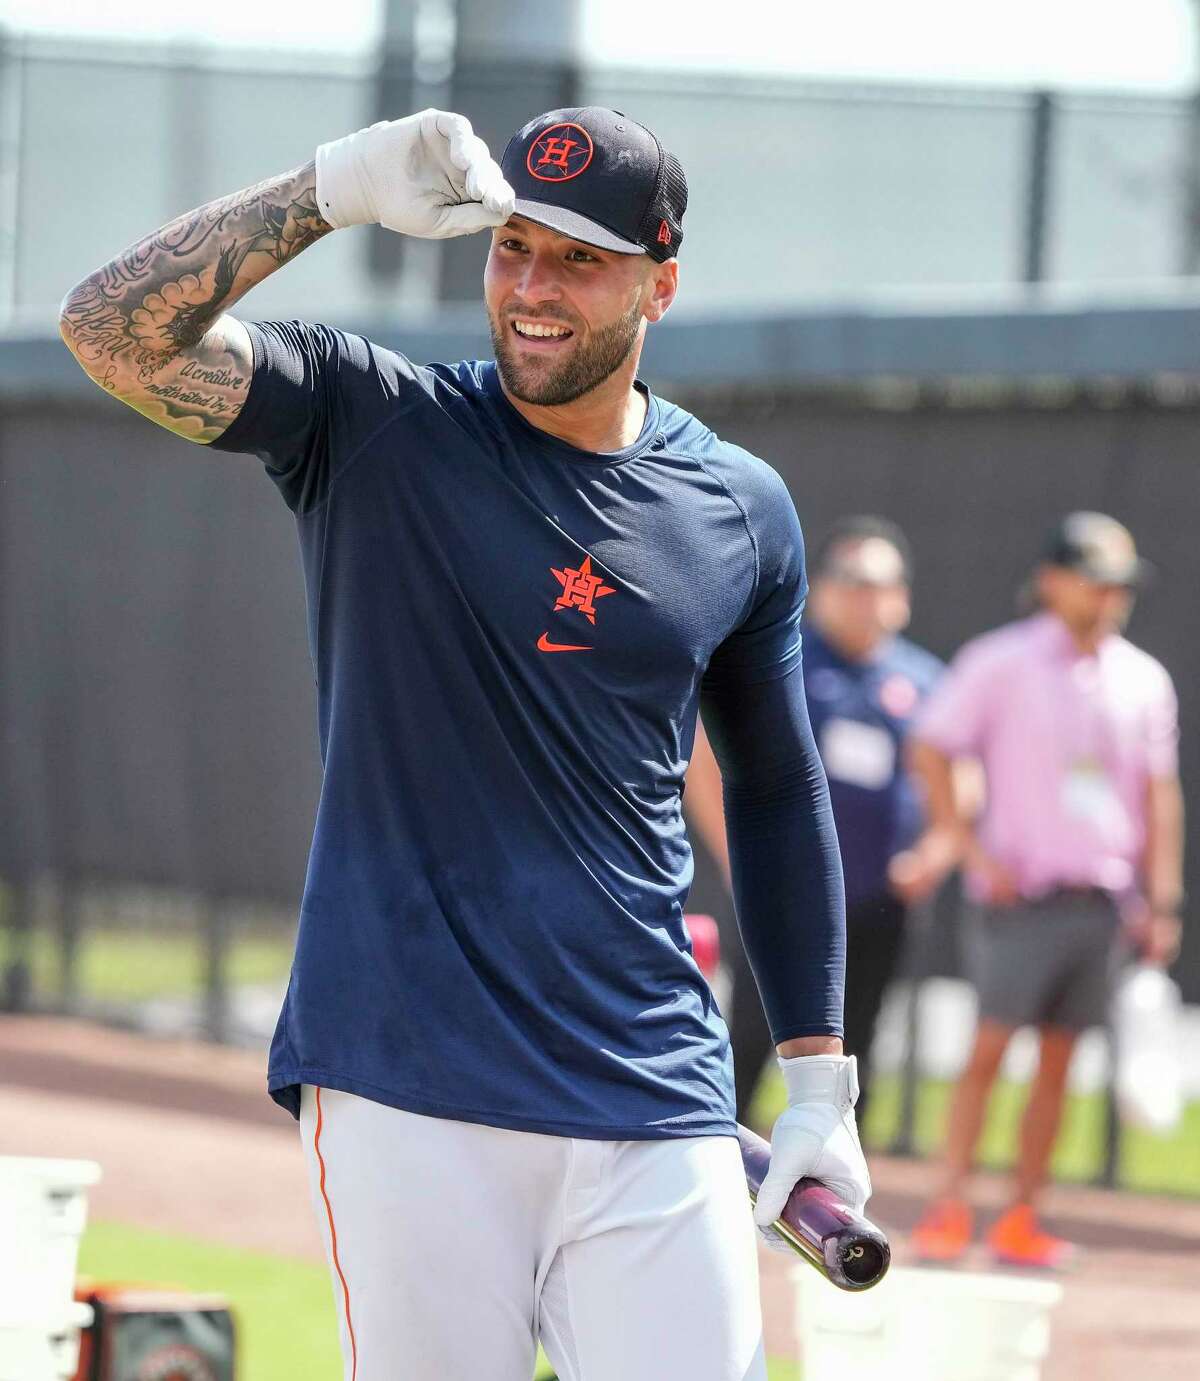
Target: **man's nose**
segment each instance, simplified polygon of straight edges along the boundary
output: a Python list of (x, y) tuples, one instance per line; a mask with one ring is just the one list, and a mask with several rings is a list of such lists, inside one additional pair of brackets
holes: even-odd
[(559, 299), (561, 288), (557, 258), (549, 252), (530, 252), (524, 262), (517, 286), (520, 296), (532, 305), (541, 302)]

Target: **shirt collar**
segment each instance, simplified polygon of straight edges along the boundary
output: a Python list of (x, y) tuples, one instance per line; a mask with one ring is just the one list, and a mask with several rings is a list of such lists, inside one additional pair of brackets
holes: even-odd
[(1087, 654), (1080, 650), (1065, 623), (1055, 615), (1043, 610), (1031, 619), (1038, 642), (1050, 653), (1066, 661), (1079, 661), (1091, 655), (1101, 658), (1117, 641), (1117, 634), (1109, 634), (1100, 643), (1095, 654)]
[(507, 398), (500, 383), (498, 370), (494, 361), (486, 361), (481, 365), (480, 376), (484, 389), (508, 419), (546, 450), (570, 461), (609, 466), (619, 465), (640, 455), (651, 447), (659, 434), (660, 412), (658, 400), (640, 378), (634, 381), (634, 388), (646, 398), (647, 404), (645, 419), (639, 435), (632, 445), (617, 451), (602, 453), (585, 451), (532, 425)]

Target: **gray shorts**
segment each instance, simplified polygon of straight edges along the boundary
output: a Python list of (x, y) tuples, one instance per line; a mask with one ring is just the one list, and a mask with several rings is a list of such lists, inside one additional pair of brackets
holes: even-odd
[(980, 906), (968, 913), (964, 951), (967, 975), (979, 995), (979, 1015), (1011, 1026), (1044, 1025), (1076, 1030), (1106, 1024), (1115, 979), (1127, 952), (1116, 905), (1100, 891), (1060, 892), (1009, 907)]

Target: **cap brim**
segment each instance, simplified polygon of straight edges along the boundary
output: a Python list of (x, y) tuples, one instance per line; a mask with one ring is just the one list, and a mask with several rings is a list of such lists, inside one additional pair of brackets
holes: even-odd
[(513, 212), (547, 228), (584, 243), (613, 252), (632, 255), (646, 254), (644, 247), (621, 237), (595, 221), (562, 207), (525, 198), (516, 198)]
[(1122, 572), (1127, 578), (1114, 582), (1122, 584), (1131, 589), (1143, 589), (1153, 582), (1155, 575), (1155, 568), (1153, 564), (1140, 557), (1136, 559), (1132, 569)]
[(1129, 589), (1143, 589), (1154, 581), (1156, 570), (1153, 564), (1139, 557), (1130, 565), (1113, 566), (1093, 565), (1086, 562), (1068, 562), (1047, 558), (1046, 564), (1060, 567), (1074, 572), (1097, 585), (1123, 586)]

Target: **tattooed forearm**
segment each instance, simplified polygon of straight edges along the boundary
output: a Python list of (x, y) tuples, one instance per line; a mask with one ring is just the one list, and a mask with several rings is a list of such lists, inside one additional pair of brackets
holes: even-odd
[(149, 383), (146, 387), (146, 392), (158, 398), (175, 400), (178, 404), (191, 406), (201, 409), (208, 415), (215, 418), (233, 416), (233, 407), (220, 393), (206, 393), (202, 390), (189, 389), (177, 383), (159, 385)]
[(237, 414), (248, 388), (249, 364), (213, 324), (253, 286), (332, 229), (316, 210), (315, 167), (311, 165), (258, 184), (184, 215), (131, 247), (77, 285), (63, 301), (60, 324), (64, 339), (86, 372), (100, 386), (163, 425), (197, 440), (213, 440)]

